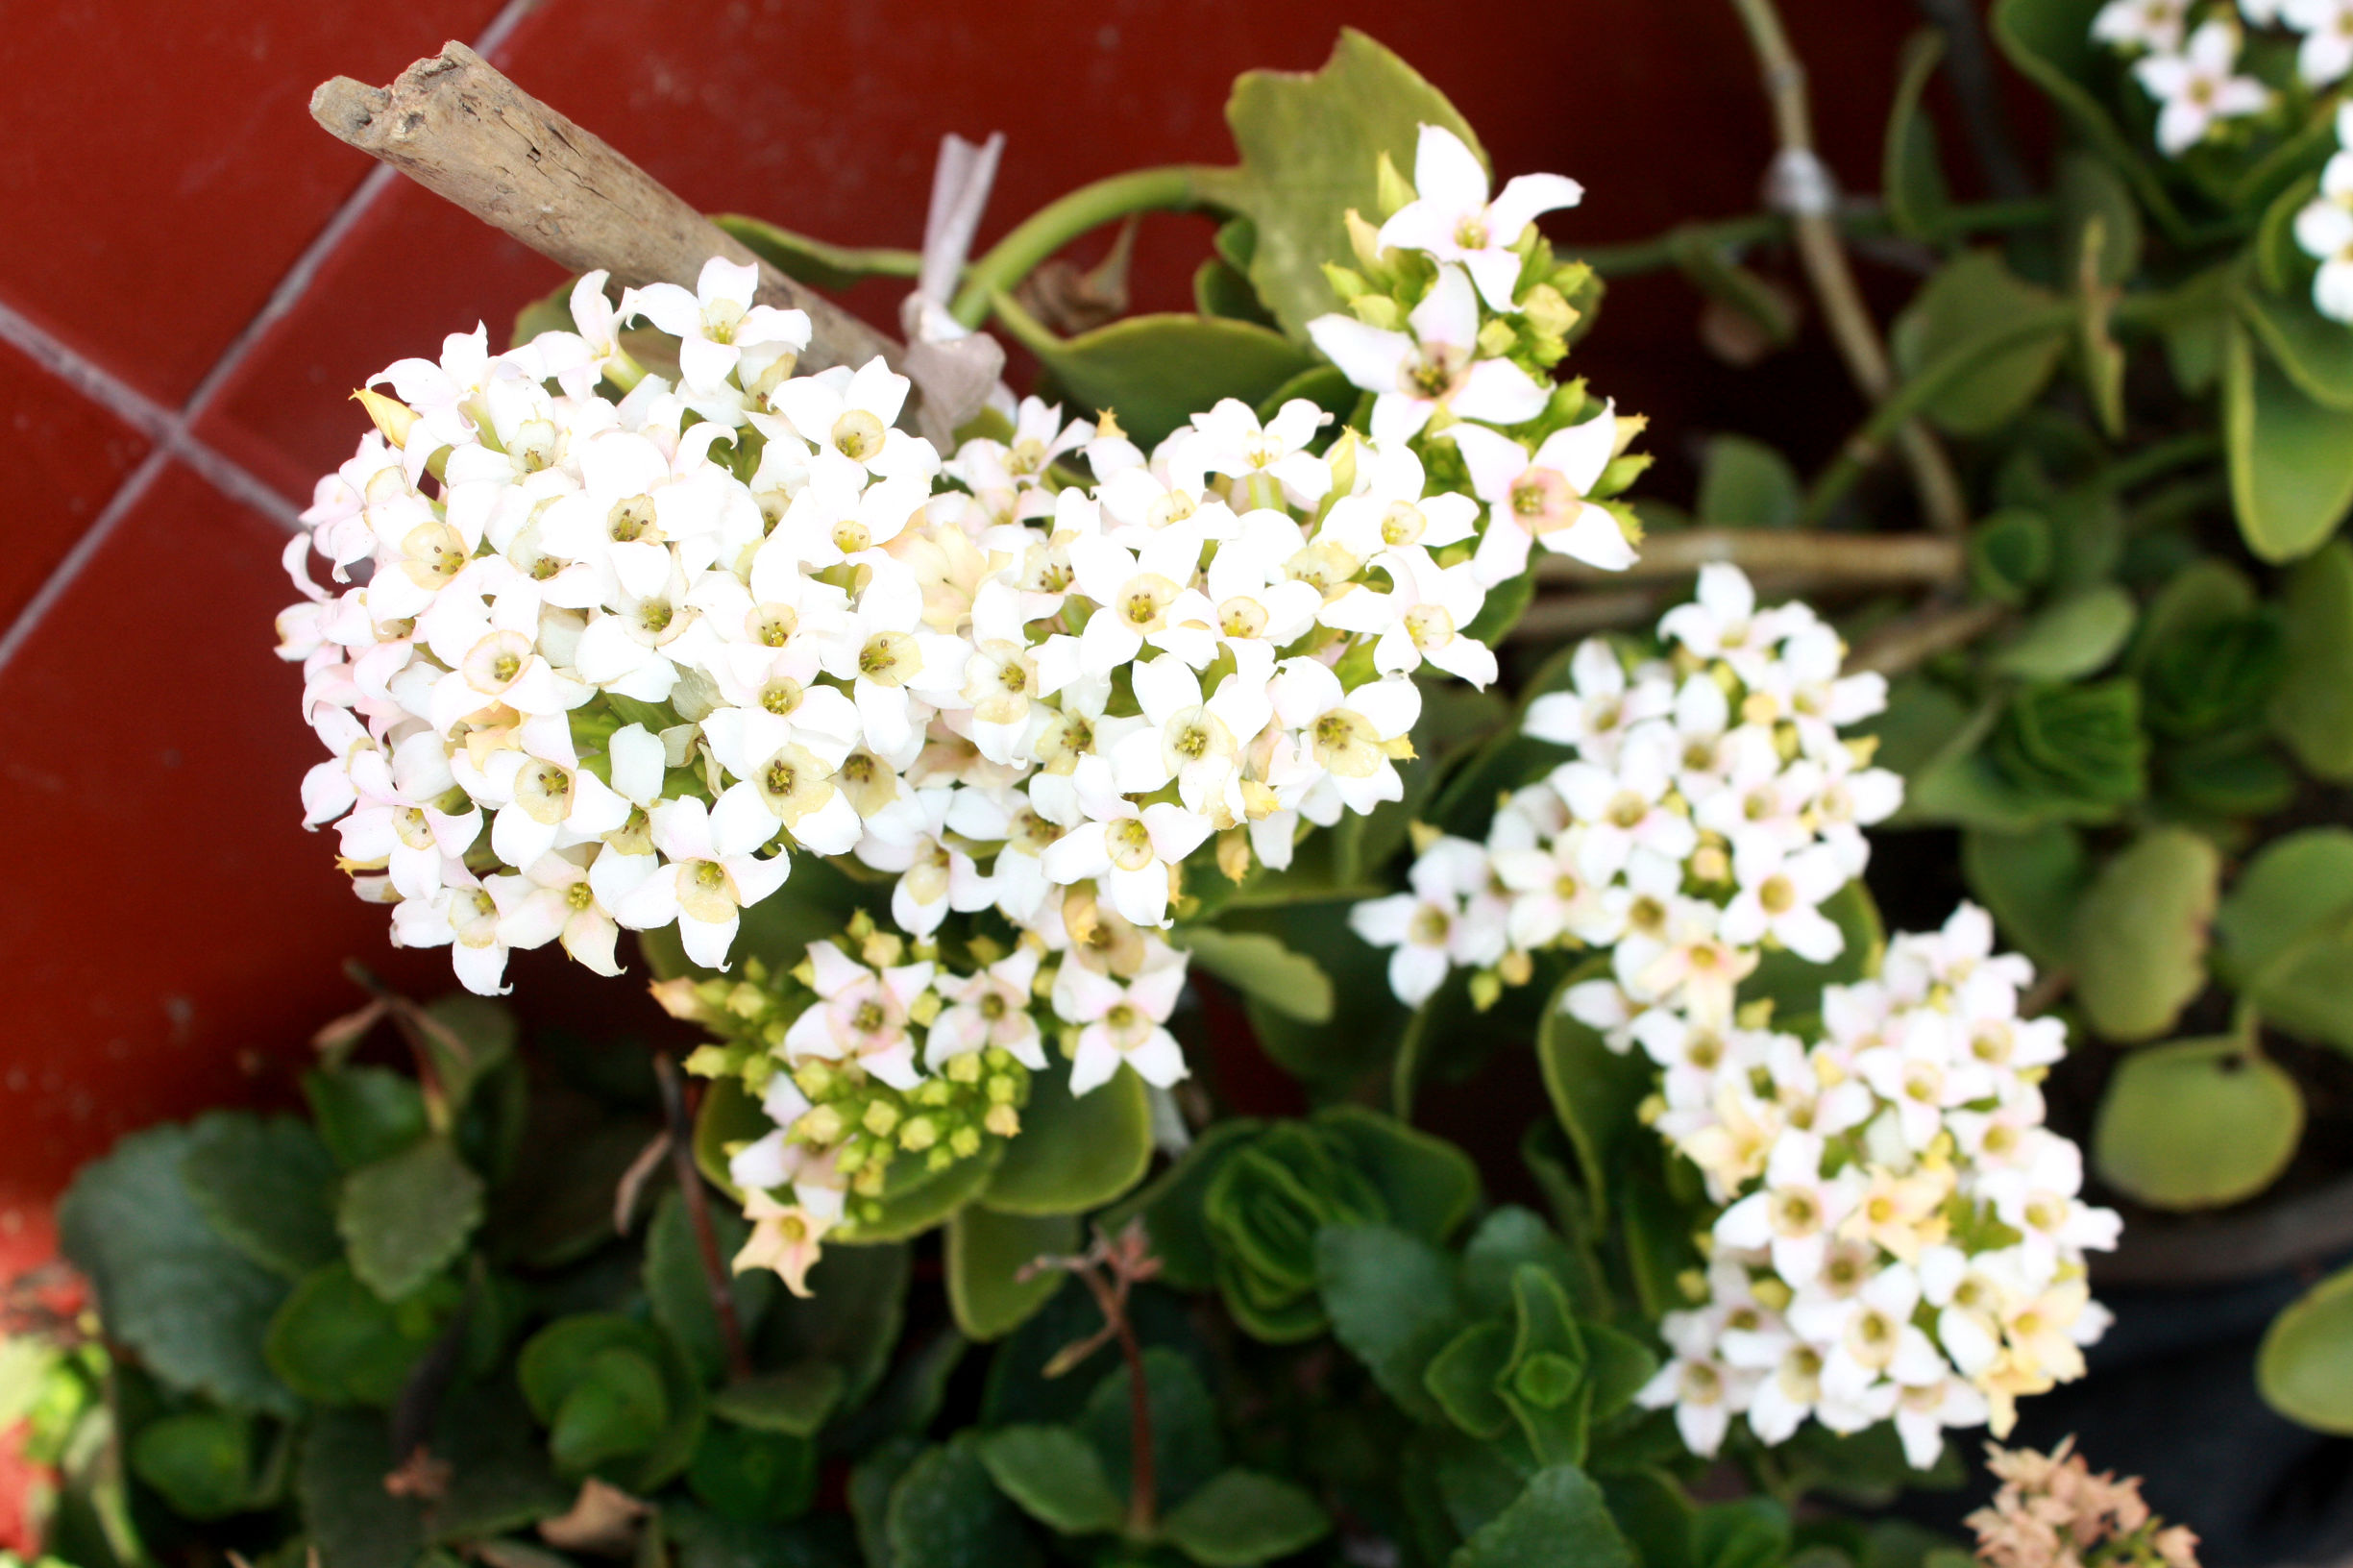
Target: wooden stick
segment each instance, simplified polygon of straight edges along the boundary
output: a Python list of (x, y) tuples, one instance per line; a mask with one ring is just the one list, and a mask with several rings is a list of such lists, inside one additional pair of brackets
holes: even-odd
[(1820, 587), (1944, 585), (1959, 581), (1967, 569), (1962, 541), (1950, 536), (1923, 533), (1866, 534), (1797, 529), (1767, 529), (1703, 527), (1655, 531), (1645, 538), (1637, 560), (1624, 572), (1604, 572), (1560, 555), (1545, 554), (1535, 567), (1538, 583), (1609, 584), (1685, 576), (1709, 563), (1731, 563), (1752, 574), (1791, 574)]
[(904, 369), (903, 346), (762, 259), (601, 139), (526, 92), (461, 42), (452, 41), (437, 55), (415, 61), (388, 87), (379, 89), (344, 76), (321, 84), (309, 102), (312, 118), (337, 138), (372, 155), (574, 273), (604, 269), (624, 287), (665, 281), (692, 288), (704, 262), (713, 256), (760, 266), (759, 303), (808, 313), (813, 337), (799, 363), (806, 370), (863, 364), (879, 355), (895, 369)]
[(1949, 607), (1932, 606), (1885, 625), (1865, 638), (1845, 664), (1846, 673), (1875, 672), (1891, 676), (1903, 673), (1939, 654), (1967, 645), (2003, 621), (2009, 612), (1998, 603), (1981, 602)]

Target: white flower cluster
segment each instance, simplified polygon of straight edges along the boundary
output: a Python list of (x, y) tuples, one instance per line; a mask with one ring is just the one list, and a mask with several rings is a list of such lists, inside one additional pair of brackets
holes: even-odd
[(1610, 974), (1568, 986), (1561, 1005), (1621, 1053), (1638, 1046), (1662, 1071), (1661, 1092), (1646, 1110), (1662, 1137), (1702, 1170), (1721, 1213), (1699, 1311), (1670, 1313), (1662, 1328), (1675, 1357), (1640, 1395), (1651, 1408), (1672, 1407), (1687, 1445), (1713, 1455), (1735, 1413), (1767, 1444), (1783, 1441), (1810, 1415), (1843, 1433), (1893, 1418), (1915, 1465), (1933, 1463), (1946, 1427), (2008, 1422), (2012, 1400), (2081, 1372), (2079, 1350), (2106, 1322), (2085, 1293), (2082, 1248), (2114, 1244), (2116, 1216), (2080, 1204), (2080, 1151), (2045, 1128), (2037, 1081), (2065, 1046), (2058, 1021), (2018, 1017), (2025, 960), (1991, 956), (1991, 921), (1966, 906), (1939, 935), (1897, 937), (1877, 979), (1825, 991), (1820, 1042), (1773, 1029), (1770, 1009), (1738, 1005), (1738, 985), (1774, 947), (1821, 965), (1841, 955), (1846, 938), (1819, 906), (1865, 870), (1868, 827), (1900, 804), (1901, 783), (1836, 731), (1882, 707), (1880, 677), (1842, 674), (1838, 636), (1801, 602), (1762, 610), (1736, 568), (1704, 568), (1695, 601), (1669, 611), (1658, 629), (1670, 656), (1627, 669), (1607, 643), (1590, 640), (1572, 657), (1572, 688), (1531, 703), (1524, 732), (1575, 748), (1577, 758), (1504, 800), (1484, 845), (1451, 837), (1430, 842), (1410, 870), (1411, 892), (1359, 905), (1351, 921), (1369, 942), (1391, 947), (1390, 983), (1409, 1005), (1425, 1000), (1457, 966), (1525, 981), (1534, 951), (1558, 944), (1608, 949)]
[(1888, 817), (1900, 801), (1900, 779), (1867, 764), (1869, 747), (1842, 741), (1836, 731), (1883, 706), (1884, 679), (1875, 674), (1841, 676), (1842, 642), (1802, 602), (1759, 610), (1751, 583), (1735, 567), (1704, 567), (1695, 601), (1669, 611), (1658, 628), (1672, 654), (1628, 671), (1608, 643), (1589, 639), (1572, 657), (1573, 689), (1537, 698), (1526, 713), (1525, 733), (1576, 749), (1576, 758), (1504, 802), (1483, 845), (1449, 836), (1428, 844), (1409, 872), (1411, 892), (1358, 905), (1351, 923), (1367, 942), (1391, 948), (1389, 982), (1409, 1006), (1424, 1001), (1456, 967), (1498, 970), (1506, 981), (1525, 980), (1533, 951), (1559, 944), (1610, 949), (1614, 976), (1574, 988), (1575, 1010), (1626, 1046), (1628, 1025), (1640, 1009), (1669, 1007), (1717, 1028), (1730, 1020), (1735, 989), (1768, 941), (1820, 963), (1838, 956), (1844, 937), (1818, 906), (1861, 872), (1869, 851), (1860, 828)]
[[(2137, 55), (2132, 71), (2144, 89), (2160, 104), (2155, 139), (2168, 156), (2179, 156), (2200, 142), (2220, 123), (2264, 112), (2275, 100), (2270, 88), (2253, 77), (2237, 74), (2243, 37), (2239, 19), (2225, 3), (2194, 30), (2189, 27), (2191, 0), (2108, 0), (2093, 19), (2091, 37), (2119, 51)], [(2261, 24), (2283, 19), (2303, 28), (2302, 16), (2312, 16), (2301, 67), (2307, 81), (2318, 85), (2342, 75), (2353, 53), (2339, 55), (2339, 44), (2353, 44), (2353, 38), (2339, 38), (2332, 17), (2347, 8), (2336, 0), (2243, 0), (2248, 20)]]
[[(2320, 313), (2336, 321), (2353, 324), (2353, 101), (2340, 105), (2336, 116), (2337, 150), (2323, 168), (2318, 193), (2296, 213), (2292, 233), (2299, 248), (2319, 262), (2313, 283), (2313, 304)], [(2347, 11), (2348, 23), (2353, 23), (2353, 10)], [(2353, 49), (2353, 37), (2347, 37), (2348, 47)]]
[(2046, 1129), (2039, 1080), (2065, 1052), (2065, 1027), (2055, 1018), (2019, 1017), (2020, 992), (2033, 977), (2023, 957), (1993, 954), (1993, 925), (1982, 910), (1965, 904), (1938, 934), (1895, 937), (1877, 979), (1826, 990), (1818, 1043), (1762, 1027), (1714, 1027), (1670, 1012), (1645, 1012), (1630, 1029), (1666, 1071), (1658, 1130), (1700, 1167), (1720, 1203), (1701, 1308), (1667, 1314), (1661, 1328), (1674, 1356), (1638, 1397), (1649, 1408), (1672, 1407), (1684, 1442), (1703, 1456), (1716, 1452), (1736, 1413), (1765, 1444), (1783, 1442), (1809, 1416), (1846, 1433), (1893, 1418), (1909, 1461), (1924, 1469), (1941, 1454), (1944, 1430), (1990, 1422), (1998, 1437), (2010, 1430), (2016, 1399), (2082, 1374), (2081, 1347), (2097, 1339), (2110, 1316), (2088, 1296), (2083, 1251), (2116, 1244), (2119, 1216), (2081, 1202), (2082, 1156), (2075, 1143)]

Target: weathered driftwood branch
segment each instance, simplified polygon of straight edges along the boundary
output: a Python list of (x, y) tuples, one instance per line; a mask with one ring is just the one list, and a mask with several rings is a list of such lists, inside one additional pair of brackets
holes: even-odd
[(714, 255), (761, 267), (760, 303), (808, 312), (813, 331), (803, 368), (862, 364), (879, 355), (895, 368), (904, 368), (905, 347), (765, 261), (598, 136), (526, 92), (465, 45), (452, 40), (438, 55), (415, 61), (388, 87), (377, 88), (344, 76), (321, 84), (310, 100), (312, 117), (334, 136), (379, 159), (575, 273), (603, 268), (624, 287), (664, 281), (693, 288), (702, 264)]
[(1655, 531), (1645, 538), (1637, 560), (1624, 572), (1605, 572), (1558, 555), (1542, 556), (1536, 568), (1537, 581), (1604, 584), (1685, 576), (1709, 563), (1730, 563), (1750, 573), (1799, 577), (1815, 588), (1939, 586), (1958, 582), (1967, 569), (1962, 543), (1951, 536), (1924, 533), (1875, 534), (1704, 527)]

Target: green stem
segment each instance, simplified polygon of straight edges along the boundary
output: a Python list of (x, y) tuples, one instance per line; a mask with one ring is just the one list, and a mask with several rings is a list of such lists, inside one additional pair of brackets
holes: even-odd
[(2199, 430), (2159, 441), (2110, 465), (2106, 480), (2115, 491), (2132, 489), (2175, 468), (2190, 466), (2221, 453), (2221, 439), (2211, 431)]
[(1010, 291), (1024, 277), (1070, 240), (1109, 221), (1138, 211), (1186, 208), (1199, 203), (1200, 170), (1190, 165), (1177, 165), (1135, 171), (1102, 180), (1070, 192), (1033, 213), (968, 269), (950, 310), (962, 325), (975, 328), (988, 318), (993, 294)]
[[(1776, 213), (1762, 213), (1701, 224), (1687, 224), (1644, 241), (1585, 249), (1578, 255), (1605, 278), (1635, 275), (1676, 265), (1678, 251), (1695, 240), (1724, 248), (1738, 249), (1786, 238), (1790, 228), (1788, 217)], [(2046, 198), (1970, 204), (1949, 208), (1935, 236), (1942, 241), (1987, 230), (2026, 228), (2047, 223), (2053, 217), (2053, 204)], [(1892, 222), (1882, 208), (1856, 205), (1842, 208), (1832, 219), (1849, 237), (1877, 237), (1893, 233)]]

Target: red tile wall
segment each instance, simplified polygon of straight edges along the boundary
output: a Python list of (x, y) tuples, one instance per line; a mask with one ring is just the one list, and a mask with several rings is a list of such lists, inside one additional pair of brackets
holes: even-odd
[[(47, 0), (0, 28), (0, 328), (44, 334), (190, 426), (188, 438), (259, 480), (258, 510), (172, 459), (143, 467), (136, 410), (106, 406), (0, 346), (0, 450), (10, 528), (0, 566), (0, 814), (12, 831), (0, 907), (0, 1239), (45, 1237), (44, 1206), (75, 1167), (124, 1130), (212, 1102), (281, 1091), (312, 1026), (352, 1000), (336, 966), (349, 955), (424, 988), (443, 985), (436, 955), (396, 955), (332, 868), (332, 839), (302, 832), (295, 788), (316, 747), (295, 715), (296, 676), (271, 655), (282, 508), (348, 451), (359, 428), (345, 394), (378, 367), (483, 319), (502, 335), (518, 306), (559, 282), (555, 268), (412, 186), (391, 185), (307, 271), (298, 264), (368, 171), (307, 120), (307, 91), (331, 73), (381, 82), (447, 37), (512, 27), (494, 56), (519, 82), (597, 130), (699, 206), (751, 211), (841, 242), (916, 244), (940, 134), (1010, 137), (985, 242), (1042, 201), (1089, 179), (1151, 161), (1230, 159), (1221, 112), (1230, 78), (1249, 66), (1314, 67), (1343, 22), (1364, 28), (1416, 62), (1478, 125), (1503, 174), (1553, 168), (1584, 181), (1588, 204), (1552, 226), (1564, 243), (1630, 240), (1682, 219), (1750, 209), (1766, 155), (1766, 118), (1741, 35), (1723, 0), (1556, 0), (1461, 7), (1397, 0), (1269, 6), (1113, 0), (1091, 7), (729, 0), (412, 0), (400, 7), (311, 0), (196, 8), (154, 0)], [(1772, 398), (1705, 358), (1692, 339), (1693, 298), (1672, 279), (1618, 288), (1581, 366), (1626, 406), (1649, 410), (1670, 489), (1692, 432), (1735, 426), (1824, 452), (1857, 408), (1818, 343), (1775, 361)], [(1794, 37), (1815, 64), (1820, 135), (1842, 180), (1873, 186), (1890, 64), (1916, 13), (1899, 0), (1786, 0)], [(1182, 308), (1209, 226), (1169, 217), (1146, 225), (1136, 279), (1140, 306)], [(637, 992), (538, 959), (517, 968), (527, 1014), (641, 1006)], [(886, 320), (895, 302), (877, 288), (852, 302)], [(282, 292), (292, 306), (259, 331), (256, 316)]]

